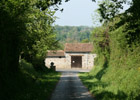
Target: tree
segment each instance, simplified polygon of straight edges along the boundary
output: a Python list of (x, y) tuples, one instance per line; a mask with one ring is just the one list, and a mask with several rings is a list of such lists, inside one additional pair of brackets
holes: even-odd
[(0, 53), (1, 58), (0, 61), (0, 73), (3, 73), (8, 71), (13, 72), (17, 71), (18, 69), (18, 61), (20, 50), (20, 44), (22, 35), (25, 34), (26, 26), (25, 28), (25, 23), (27, 20), (25, 16), (25, 13), (29, 6), (30, 5), (25, 5), (31, 2), (26, 0), (25, 3), (23, 3), (22, 0), (15, 1), (11, 0), (6, 1), (4, 0), (1, 1), (0, 2), (0, 35), (0, 48), (1, 46)]
[[(116, 27), (121, 27), (119, 26), (126, 24), (127, 22), (126, 29), (124, 31), (128, 33), (126, 36), (127, 40), (128, 40), (128, 44), (130, 45), (134, 43), (134, 44), (138, 42), (139, 43), (140, 43), (140, 39), (139, 41), (140, 36), (139, 32), (140, 30), (139, 25), (140, 27), (140, 13), (139, 15), (140, 10), (139, 5), (140, 5), (140, 1), (138, 0), (132, 0), (131, 2), (126, 0), (113, 0), (107, 1), (109, 0), (105, 0), (99, 4), (100, 8), (98, 9), (100, 13), (101, 17), (101, 21), (105, 21), (106, 22), (112, 20), (117, 16), (120, 16), (121, 20), (119, 23), (116, 23)], [(130, 5), (130, 8), (123, 13), (124, 14), (119, 14), (119, 9), (123, 9), (122, 3), (123, 4), (127, 4), (126, 3)]]
[(51, 49), (56, 49), (53, 47), (58, 47), (57, 45), (57, 41), (55, 40), (55, 36), (53, 30), (52, 23), (54, 22), (54, 18), (53, 16), (54, 12), (50, 11), (48, 8), (41, 10), (42, 7), (37, 5), (40, 1), (32, 0), (20, 0), (16, 1), (10, 0), (3, 0), (1, 1), (0, 2), (0, 15), (3, 15), (1, 16), (0, 17), (0, 48), (1, 46), (0, 53), (1, 58), (0, 61), (0, 73), (7, 73), (12, 72), (10, 73), (16, 72), (18, 71), (19, 55), (22, 54), (29, 55), (29, 58), (33, 58), (38, 54), (42, 56), (47, 50), (48, 49), (53, 48)]

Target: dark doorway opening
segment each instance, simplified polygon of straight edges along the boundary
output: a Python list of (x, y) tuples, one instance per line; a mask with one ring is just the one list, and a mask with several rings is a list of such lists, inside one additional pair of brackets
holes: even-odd
[(74, 68), (82, 68), (82, 56), (71, 56), (71, 67)]

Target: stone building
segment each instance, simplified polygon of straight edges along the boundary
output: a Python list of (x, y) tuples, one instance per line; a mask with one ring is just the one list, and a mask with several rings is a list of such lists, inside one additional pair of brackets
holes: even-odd
[(92, 54), (91, 52), (93, 51), (93, 45), (89, 43), (67, 43), (65, 44), (65, 48), (64, 50), (52, 51), (48, 51), (48, 52), (47, 56), (45, 60), (45, 64), (48, 68), (49, 67), (51, 62), (54, 62), (54, 66), (55, 65), (57, 69), (61, 69), (63, 68), (67, 69), (76, 68), (87, 69), (91, 69), (94, 65), (94, 59), (96, 56), (96, 54)]

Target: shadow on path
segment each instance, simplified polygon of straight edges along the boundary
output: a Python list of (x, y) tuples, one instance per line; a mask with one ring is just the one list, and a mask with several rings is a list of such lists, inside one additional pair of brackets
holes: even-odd
[(77, 76), (77, 72), (67, 71), (64, 72), (63, 70), (62, 75), (58, 84), (57, 85), (55, 90), (53, 94), (52, 95), (51, 100), (94, 100), (90, 93), (88, 92), (87, 88), (85, 88), (80, 80)]

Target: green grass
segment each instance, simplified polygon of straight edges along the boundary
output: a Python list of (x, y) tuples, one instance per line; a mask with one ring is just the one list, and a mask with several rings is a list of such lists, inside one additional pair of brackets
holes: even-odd
[(84, 84), (90, 91), (95, 97), (98, 100), (140, 100), (140, 51), (139, 53), (140, 47), (139, 47), (134, 50), (130, 52), (124, 53), (126, 52), (119, 52), (119, 54), (117, 48), (116, 50), (114, 49), (110, 55), (110, 60), (106, 67), (105, 64), (102, 63), (105, 61), (100, 59), (101, 64), (98, 63), (89, 73), (79, 73), (79, 75), (81, 79)]
[(113, 70), (113, 68), (109, 68), (104, 72), (102, 71), (104, 73), (100, 80), (99, 72), (101, 74), (102, 66), (96, 66), (91, 72), (87, 73), (79, 73), (80, 78), (86, 87), (87, 87), (97, 100), (140, 100), (140, 71), (132, 69), (130, 70), (125, 70), (120, 68), (116, 69)]
[(1, 83), (0, 84), (0, 99), (3, 100), (48, 100), (50, 98), (51, 94), (55, 88), (57, 82), (58, 82), (60, 75), (60, 73), (56, 72), (49, 71), (39, 72), (38, 72), (34, 70), (32, 65), (31, 64), (26, 62), (27, 61), (22, 60), (20, 64), (21, 69), (18, 73), (14, 73), (10, 75), (3, 75), (3, 78)]

